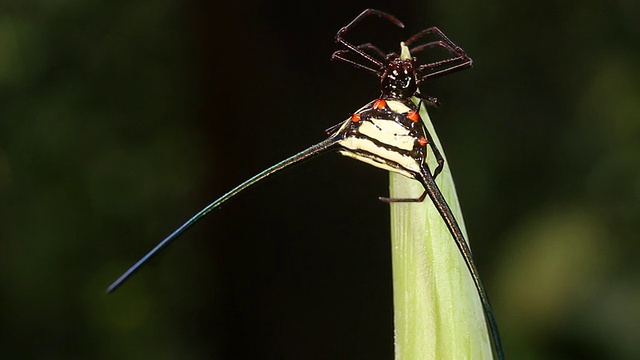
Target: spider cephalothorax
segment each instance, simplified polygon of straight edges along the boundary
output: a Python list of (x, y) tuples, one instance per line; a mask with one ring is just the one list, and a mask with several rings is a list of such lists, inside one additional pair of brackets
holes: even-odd
[[(375, 15), (386, 19), (400, 27), (405, 27), (398, 19), (386, 13), (372, 9), (367, 9), (336, 34), (336, 42), (347, 48), (334, 52), (332, 59), (345, 62), (353, 66), (376, 74), (381, 80), (381, 97), (392, 98), (407, 98), (415, 96), (424, 100), (430, 105), (437, 105), (437, 98), (422, 95), (417, 92), (419, 85), (423, 84), (426, 80), (468, 68), (472, 66), (472, 59), (466, 54), (464, 50), (455, 44), (440, 30), (436, 27), (428, 28), (417, 33), (405, 41), (401, 43), (401, 47), (407, 47), (408, 53), (413, 54), (424, 50), (438, 47), (446, 50), (451, 56), (444, 59), (428, 63), (417, 65), (415, 58), (410, 57), (406, 58), (395, 53), (386, 55), (383, 51), (374, 45), (367, 43), (356, 46), (344, 39), (343, 35), (366, 16)], [(437, 37), (437, 40), (427, 42), (423, 44), (412, 46), (416, 41), (430, 35)], [(351, 58), (352, 54), (359, 56), (366, 61), (358, 61)]]
[(397, 57), (389, 61), (381, 76), (381, 97), (388, 98), (409, 98), (416, 93), (418, 86), (418, 80), (414, 65), (415, 59), (401, 59)]

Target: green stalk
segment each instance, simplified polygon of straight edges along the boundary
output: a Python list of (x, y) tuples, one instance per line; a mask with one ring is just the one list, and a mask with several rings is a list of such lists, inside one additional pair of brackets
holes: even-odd
[[(427, 197), (422, 203), (391, 203), (391, 229), (394, 297), (395, 347), (395, 360), (452, 359), (492, 359), (492, 353), (482, 306), (472, 279), (447, 227), (435, 207)], [(446, 199), (467, 239), (465, 227), (451, 174), (445, 158), (445, 167), (435, 182)], [(420, 183), (399, 174), (390, 173), (390, 195), (394, 198), (416, 198), (425, 190)], [(444, 157), (444, 153), (425, 108), (421, 107), (420, 114), (430, 133), (434, 142)], [(429, 169), (435, 169), (433, 154), (429, 152)], [(408, 50), (403, 44), (401, 58), (411, 57)]]

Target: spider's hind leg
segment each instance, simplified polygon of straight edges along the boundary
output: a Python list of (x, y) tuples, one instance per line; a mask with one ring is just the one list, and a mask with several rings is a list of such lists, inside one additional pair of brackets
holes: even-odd
[(426, 189), (419, 198), (397, 198), (379, 197), (378, 199), (383, 202), (389, 203), (404, 202), (402, 203), (409, 202), (423, 202), (427, 194)]

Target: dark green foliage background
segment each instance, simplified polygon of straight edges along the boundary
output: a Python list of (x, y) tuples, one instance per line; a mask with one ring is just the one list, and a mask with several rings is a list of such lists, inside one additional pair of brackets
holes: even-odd
[(452, 166), (477, 263), (493, 301), (509, 359), (639, 359), (640, 289), (637, 260), (640, 220), (640, 5), (634, 1), (512, 1), (346, 2), (230, 2), (222, 6), (206, 2), (155, 1), (9, 0), (0, 4), (0, 359), (391, 359), (393, 342), (388, 207), (375, 199), (388, 193), (386, 173), (336, 155), (327, 155), (279, 175), (237, 198), (200, 224), (112, 296), (103, 295), (106, 286), (154, 244), (207, 203), (249, 176), (323, 138), (322, 131), (379, 94), (374, 76), (330, 61), (334, 33), (367, 6), (389, 11), (406, 23), (405, 31), (371, 18), (350, 35), (354, 42), (374, 42), (393, 52), (404, 38), (428, 26), (439, 26), (475, 59), (475, 68), (425, 84), (421, 91), (439, 97), (444, 106), (430, 111)]

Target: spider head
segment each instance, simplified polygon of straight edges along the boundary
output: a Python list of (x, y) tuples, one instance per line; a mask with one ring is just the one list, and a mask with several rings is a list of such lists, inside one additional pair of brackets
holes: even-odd
[(412, 96), (416, 93), (418, 80), (414, 65), (415, 59), (401, 59), (396, 56), (389, 59), (387, 64), (381, 76), (381, 85), (382, 97), (387, 98), (408, 98)]

